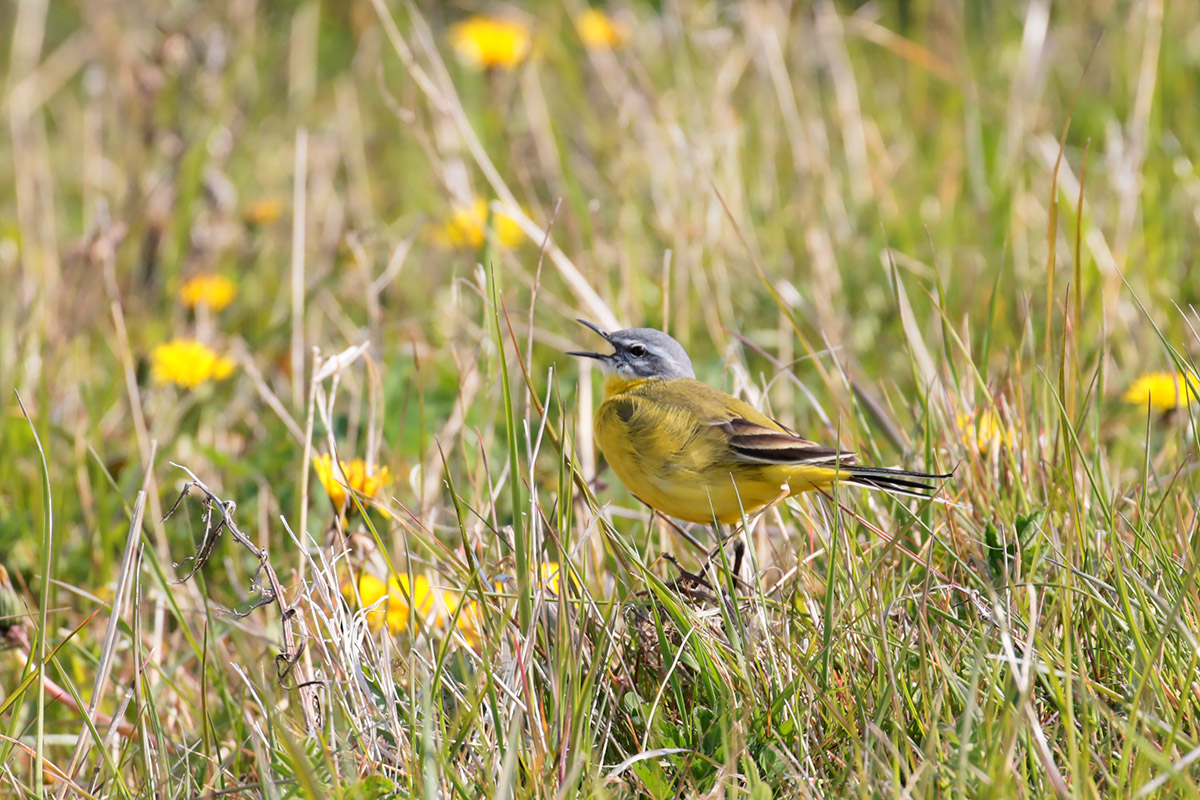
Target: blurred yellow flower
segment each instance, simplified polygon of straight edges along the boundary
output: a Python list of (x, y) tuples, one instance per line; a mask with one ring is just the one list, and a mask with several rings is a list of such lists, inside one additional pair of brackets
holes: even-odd
[(339, 460), (340, 470), (335, 470), (331, 455), (326, 454), (314, 458), (313, 463), (318, 479), (337, 509), (350, 511), (346, 506), (347, 500), (347, 486), (363, 497), (373, 498), (382, 487), (390, 483), (391, 477), (388, 469), (385, 465), (370, 471), (362, 459), (355, 459), (349, 462)]
[(982, 409), (973, 414), (961, 412), (956, 416), (956, 424), (959, 429), (963, 443), (981, 455), (989, 453), (993, 447), (1015, 447), (1015, 432), (1012, 426), (1004, 424), (999, 415), (989, 409)]
[[(458, 206), (453, 209), (449, 217), (434, 230), (434, 238), (441, 245), (448, 248), (466, 248), (477, 249), (482, 246), (485, 239), (489, 213), (488, 202), (478, 197), (468, 206)], [(503, 249), (511, 249), (516, 247), (524, 240), (524, 233), (515, 220), (503, 214), (493, 214), (491, 219), (497, 246)]]
[(542, 562), (539, 567), (541, 583), (540, 586), (555, 595), (559, 595), (559, 585), (560, 565), (556, 562)]
[(1188, 384), (1188, 379), (1197, 382), (1197, 376), (1193, 374), (1159, 372), (1144, 374), (1138, 377), (1123, 396), (1124, 402), (1142, 407), (1149, 405), (1155, 411), (1165, 413), (1185, 406), (1197, 400), (1195, 390)]
[(362, 573), (359, 578), (356, 597), (354, 585), (350, 583), (343, 584), (343, 593), (348, 602), (360, 602), (362, 608), (370, 609), (366, 616), (367, 621), (372, 630), (377, 630), (386, 618), (387, 610), (386, 596), (387, 592), (385, 583), (380, 579), (368, 573)]
[(279, 219), (283, 210), (282, 202), (274, 198), (265, 198), (257, 201), (248, 206), (244, 212), (244, 218), (247, 224), (254, 226), (264, 226), (272, 223)]
[(439, 620), (439, 624), (444, 624), (455, 617), (455, 612), (459, 613), (454, 626), (472, 649), (479, 651), (482, 639), (482, 617), (478, 602), (474, 600), (467, 600), (464, 605), (461, 596), (451, 592), (443, 592), (442, 601), (446, 608), (447, 614), (445, 620)]
[(224, 276), (215, 274), (202, 274), (194, 277), (185, 282), (180, 291), (180, 299), (187, 308), (194, 308), (200, 305), (204, 305), (214, 312), (219, 312), (229, 305), (237, 294), (236, 286), (233, 281)]
[(411, 611), (418, 617), (427, 618), (434, 606), (435, 597), (428, 579), (422, 575), (415, 575), (411, 584), (408, 575), (391, 576), (386, 584), (376, 576), (365, 572), (360, 575), (358, 583), (358, 598), (354, 594), (354, 587), (347, 583), (342, 588), (344, 596), (351, 602), (361, 601), (361, 607), (367, 609), (366, 618), (371, 631), (377, 631), (386, 622), (390, 632), (394, 635), (407, 631)]
[(475, 70), (492, 69), (513, 69), (525, 60), (531, 51), (532, 39), (531, 33), (524, 25), (511, 21), (481, 16), (473, 16), (451, 27), (449, 36), (450, 42), (458, 57), (467, 66)]
[(193, 389), (210, 380), (224, 380), (232, 374), (235, 365), (231, 359), (220, 355), (199, 341), (187, 339), (177, 339), (155, 346), (151, 356), (153, 381), (161, 384), (172, 383), (184, 388)]
[(576, 28), (581, 39), (587, 49), (617, 49), (625, 45), (630, 37), (630, 31), (628, 26), (595, 8), (589, 8), (576, 19)]

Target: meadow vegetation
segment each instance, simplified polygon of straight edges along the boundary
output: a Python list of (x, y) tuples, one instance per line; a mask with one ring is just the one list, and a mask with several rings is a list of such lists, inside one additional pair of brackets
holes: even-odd
[[(13, 2), (1, 5), (4, 127), (0, 142), (0, 584), (0, 793), (65, 797), (1011, 797), (1158, 798), (1200, 795), (1200, 616), (1195, 352), (1200, 290), (1200, 4), (1181, 2), (628, 2), (590, 10), (579, 0), (500, 6), (358, 0)], [(954, 473), (934, 502), (846, 490), (780, 503), (750, 522), (739, 575), (709, 528), (657, 519), (607, 470), (590, 434), (599, 376), (562, 352), (598, 344), (576, 317), (607, 327), (661, 326), (688, 348), (701, 378), (745, 398), (804, 435), (885, 465)]]

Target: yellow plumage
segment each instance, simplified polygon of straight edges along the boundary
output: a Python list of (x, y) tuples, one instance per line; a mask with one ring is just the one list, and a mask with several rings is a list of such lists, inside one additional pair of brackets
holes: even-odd
[(746, 403), (696, 380), (654, 378), (626, 382), (614, 376), (606, 380), (606, 397), (595, 415), (595, 438), (614, 472), (642, 501), (668, 515), (691, 522), (711, 523), (714, 517), (722, 523), (732, 523), (772, 502), (787, 487), (791, 494), (832, 485), (837, 471), (831, 467), (802, 464), (746, 464), (730, 446), (730, 434), (720, 424), (740, 418), (769, 432), (790, 436), (785, 429)]
[(586, 322), (617, 349), (612, 355), (586, 352), (573, 353), (598, 360), (606, 367), (605, 396), (594, 418), (594, 436), (615, 474), (640, 500), (667, 515), (696, 523), (735, 523), (781, 496), (830, 487), (839, 481), (900, 493), (926, 496), (934, 489), (923, 481), (946, 476), (856, 465), (853, 454), (806, 441), (743, 401), (694, 379), (690, 361), (680, 345), (660, 330), (634, 329), (607, 334)]

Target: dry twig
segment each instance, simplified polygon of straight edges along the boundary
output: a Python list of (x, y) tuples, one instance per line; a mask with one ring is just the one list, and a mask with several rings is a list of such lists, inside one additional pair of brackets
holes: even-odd
[[(184, 583), (198, 572), (208, 560), (222, 531), (228, 531), (237, 543), (249, 550), (260, 563), (255, 573), (254, 583), (263, 593), (262, 598), (242, 615), (275, 602), (280, 607), (284, 644), (283, 652), (276, 656), (275, 663), (278, 680), (284, 688), (296, 688), (300, 693), (306, 735), (314, 737), (321, 726), (321, 715), (317, 694), (318, 680), (302, 680), (289, 687), (286, 682), (287, 677), (296, 669), (303, 675), (303, 667), (298, 667), (304, 648), (305, 633), (302, 620), (295, 606), (286, 605), (282, 588), (275, 571), (270, 563), (268, 551), (255, 545), (248, 536), (239, 529), (233, 515), (237, 505), (232, 501), (223, 501), (188, 468), (173, 462), (169, 463), (186, 472), (191, 480), (183, 487), (178, 498), (162, 519), (169, 519), (194, 487), (204, 493), (205, 529), (203, 538), (195, 554), (173, 565), (178, 567), (191, 562), (191, 570), (177, 582)], [(264, 588), (261, 581), (264, 574), (268, 585)]]

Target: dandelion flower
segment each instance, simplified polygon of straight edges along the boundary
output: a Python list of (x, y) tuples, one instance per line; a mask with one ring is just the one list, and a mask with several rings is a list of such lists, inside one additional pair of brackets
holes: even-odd
[(387, 466), (382, 466), (370, 471), (362, 459), (355, 459), (349, 462), (339, 460), (340, 470), (335, 470), (331, 455), (327, 454), (313, 458), (313, 465), (319, 481), (337, 509), (349, 513), (347, 506), (347, 486), (361, 496), (372, 499), (382, 487), (390, 483), (391, 477)]
[(236, 286), (233, 281), (223, 275), (209, 274), (202, 274), (194, 277), (185, 282), (180, 291), (180, 300), (187, 308), (194, 308), (201, 305), (207, 306), (211, 311), (218, 312), (222, 310), (230, 304), (236, 295)]
[(172, 383), (183, 388), (193, 389), (210, 380), (219, 381), (228, 378), (234, 370), (234, 362), (227, 357), (220, 355), (199, 341), (187, 339), (176, 339), (167, 343), (156, 346), (151, 354), (152, 376), (155, 382), (162, 384)]
[(377, 630), (387, 618), (387, 590), (385, 582), (373, 575), (364, 573), (359, 576), (357, 598), (352, 584), (343, 584), (343, 593), (349, 602), (361, 601), (361, 607), (368, 610), (366, 616), (369, 627), (373, 630)]
[(559, 595), (559, 578), (561, 570), (560, 565), (556, 562), (542, 562), (539, 567), (541, 583), (542, 588), (555, 595)]
[(530, 53), (532, 46), (531, 32), (523, 25), (511, 21), (481, 16), (473, 16), (452, 26), (449, 36), (450, 43), (460, 60), (467, 66), (475, 70), (494, 69), (512, 69), (521, 64)]
[[(477, 197), (469, 206), (455, 206), (448, 218), (434, 230), (434, 239), (443, 246), (451, 249), (464, 248), (477, 249), (482, 246), (487, 233), (489, 209), (486, 200)], [(491, 222), (497, 245), (503, 249), (511, 249), (516, 247), (524, 240), (524, 233), (514, 219), (502, 214), (492, 214)]]
[[(482, 639), (482, 616), (478, 602), (474, 600), (468, 600), (464, 603), (462, 597), (452, 592), (445, 592), (442, 596), (442, 601), (446, 608), (447, 613), (446, 620), (453, 619), (457, 613), (455, 627), (470, 647), (475, 650), (479, 650)], [(442, 625), (446, 623), (439, 620)]]
[[(358, 578), (358, 597), (362, 608), (367, 609), (366, 618), (371, 631), (377, 631), (385, 622), (393, 636), (407, 630), (411, 613), (425, 619), (434, 608), (434, 594), (428, 579), (422, 575), (415, 575), (410, 584), (408, 575), (391, 576), (386, 583), (374, 575), (364, 572)], [(343, 585), (343, 593), (351, 602), (355, 599), (352, 585)]]
[(1198, 378), (1193, 374), (1158, 372), (1140, 375), (1124, 394), (1123, 398), (1126, 403), (1142, 407), (1148, 406), (1155, 411), (1164, 414), (1188, 405), (1196, 400), (1196, 393), (1188, 384), (1189, 379), (1194, 382)]
[(982, 455), (989, 453), (993, 447), (1013, 447), (1015, 443), (1015, 432), (1012, 426), (1004, 424), (999, 415), (989, 409), (982, 409), (974, 414), (958, 413), (956, 421), (963, 443), (969, 448)]
[(248, 225), (259, 227), (269, 225), (279, 219), (282, 214), (283, 208), (282, 202), (274, 198), (265, 198), (257, 201), (248, 206), (244, 212), (244, 219)]
[(390, 631), (395, 635), (407, 629), (411, 611), (417, 617), (426, 618), (433, 609), (435, 599), (430, 583), (424, 575), (414, 575), (411, 585), (407, 574), (388, 578), (388, 607), (387, 620)]
[(624, 46), (630, 38), (630, 31), (627, 25), (616, 20), (602, 11), (594, 8), (589, 8), (576, 19), (576, 29), (585, 47), (589, 49), (617, 49)]

